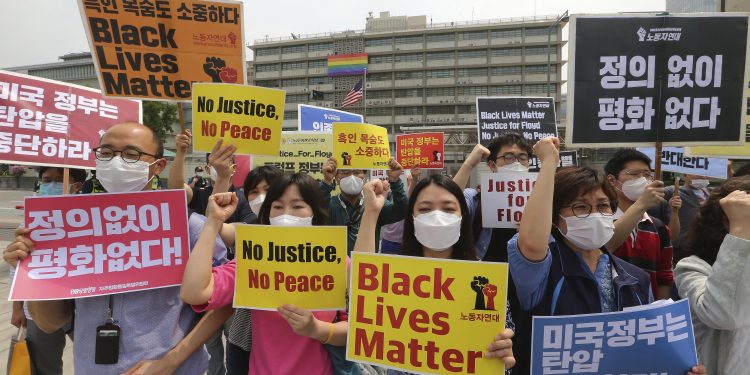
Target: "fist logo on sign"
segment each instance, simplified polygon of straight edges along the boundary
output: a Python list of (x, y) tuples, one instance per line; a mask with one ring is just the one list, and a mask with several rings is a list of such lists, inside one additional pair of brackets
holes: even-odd
[(225, 62), (223, 59), (214, 57), (206, 57), (206, 63), (203, 64), (204, 72), (209, 75), (214, 83), (236, 83), (238, 78), (237, 70), (231, 67), (227, 67)]
[(644, 41), (647, 34), (646, 30), (644, 28), (640, 27), (637, 31), (637, 34), (639, 38), (639, 41), (643, 42)]

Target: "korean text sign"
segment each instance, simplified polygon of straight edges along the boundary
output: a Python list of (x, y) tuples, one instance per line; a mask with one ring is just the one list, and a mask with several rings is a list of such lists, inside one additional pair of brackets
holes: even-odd
[[(558, 168), (574, 166), (578, 166), (578, 158), (577, 151), (560, 151), (559, 154), (560, 160), (558, 166)], [(540, 160), (536, 156), (532, 156), (529, 160), (529, 172), (538, 172), (540, 169)]]
[(225, 144), (234, 144), (237, 148), (236, 154), (275, 155), (279, 152), (283, 119), (285, 94), (283, 90), (241, 85), (197, 83), (193, 85), (193, 117), (195, 142), (194, 151), (210, 152), (219, 139), (223, 139)]
[(238, 225), (236, 229), (237, 261), (234, 306), (239, 307), (266, 310), (274, 310), (285, 303), (312, 310), (340, 310), (346, 307), (347, 263), (346, 251), (347, 247), (346, 227), (336, 226), (292, 227), (277, 227), (265, 225)]
[(503, 171), (496, 173), (485, 173), (481, 174), (482, 214), (482, 225), (486, 228), (517, 228), (517, 223), (521, 221), (525, 205), (537, 180), (538, 173)]
[(12, 287), (10, 300), (46, 300), (88, 297), (180, 285), (190, 246), (188, 235), (184, 190), (165, 190), (161, 191), (84, 195), (71, 195), (60, 197), (26, 197), (25, 202), (25, 226), (32, 230), (29, 236), (35, 246), (30, 256), (21, 261)]
[(302, 104), (298, 104), (298, 130), (303, 131), (332, 132), (332, 124), (335, 122), (353, 122), (362, 123), (364, 116), (348, 112), (328, 108), (324, 108)]
[(476, 101), (478, 128), (478, 138), (481, 144), (486, 146), (494, 139), (505, 133), (514, 132), (522, 135), (532, 143), (549, 136), (557, 136), (556, 117), (554, 102), (553, 98), (545, 97), (477, 97)]
[(403, 168), (410, 169), (416, 167), (427, 169), (442, 169), (444, 166), (444, 133), (419, 133), (415, 134), (396, 135), (397, 160)]
[(130, 97), (156, 100), (189, 101), (191, 97), (191, 82), (235, 83), (246, 84), (242, 15), (242, 2), (220, 0), (131, 1), (79, 0), (79, 7), (99, 77), (100, 86), (107, 97)]
[(352, 259), (349, 311), (349, 332), (347, 340), (347, 359), (415, 373), (450, 374), (502, 374), (504, 370), (501, 360), (484, 358), (488, 345), (505, 326), (506, 300), (508, 266), (504, 263), (497, 263), (438, 259), (353, 252)]
[[(662, 170), (667, 171), (700, 175), (710, 177), (727, 179), (727, 159), (703, 157), (699, 156), (689, 156), (685, 155), (685, 149), (676, 147), (664, 147), (661, 154)], [(639, 150), (653, 160), (655, 159), (655, 148), (638, 148), (638, 152)]]
[(566, 128), (568, 147), (626, 144), (632, 146), (649, 146), (658, 140), (669, 146), (739, 144), (744, 137), (746, 102), (744, 97), (748, 51), (748, 15), (728, 14), (662, 16), (572, 16), (571, 25), (567, 115), (573, 125)]
[(300, 172), (309, 174), (314, 178), (319, 179), (323, 179), (322, 167), (325, 161), (332, 156), (333, 141), (333, 137), (331, 133), (316, 132), (282, 132), (281, 139), (281, 148), (277, 156), (255, 156), (253, 159), (253, 166), (256, 167), (266, 165), (277, 167), (287, 173), (295, 173)]
[(532, 359), (532, 375), (589, 373), (596, 374), (653, 374), (684, 375), (698, 363), (688, 300), (668, 303), (614, 313), (543, 317), (538, 315), (533, 318)]
[(98, 146), (101, 134), (112, 125), (128, 121), (141, 122), (141, 105), (139, 101), (122, 99), (102, 99), (100, 91), (81, 86), (28, 76), (10, 72), (0, 71), (0, 162), (19, 164), (53, 166), (80, 168), (95, 168), (95, 160), (92, 149)]
[(339, 169), (387, 169), (390, 158), (390, 153), (388, 135), (386, 129), (376, 125), (356, 123), (342, 123), (333, 123), (333, 156), (336, 160)]

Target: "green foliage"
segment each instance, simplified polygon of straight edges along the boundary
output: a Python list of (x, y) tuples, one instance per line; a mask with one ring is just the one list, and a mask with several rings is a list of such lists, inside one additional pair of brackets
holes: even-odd
[(152, 101), (147, 101), (143, 100), (143, 120), (144, 124), (154, 130), (155, 133), (164, 141), (167, 135), (173, 134), (173, 126), (178, 120), (178, 109), (177, 105), (164, 102)]

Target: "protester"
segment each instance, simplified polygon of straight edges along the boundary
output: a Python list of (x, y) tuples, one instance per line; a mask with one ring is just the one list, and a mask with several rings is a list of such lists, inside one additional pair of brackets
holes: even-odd
[(199, 167), (195, 167), (195, 175), (188, 180), (188, 184), (191, 188), (204, 189), (210, 184), (203, 176), (204, 171), (202, 167), (198, 166)]
[[(324, 180), (320, 182), (320, 189), (322, 190), (324, 206), (328, 208), (331, 225), (347, 226), (348, 236), (348, 242), (347, 253), (352, 252), (357, 236), (363, 211), (362, 200), (362, 189), (365, 183), (366, 175), (365, 170), (337, 170), (337, 165), (335, 159), (328, 159), (323, 166)], [(383, 225), (395, 223), (403, 219), (408, 203), (403, 184), (400, 178), (402, 171), (401, 165), (394, 159), (390, 159), (387, 173), (393, 200), (386, 201), (377, 223), (378, 232)], [(341, 190), (341, 194), (331, 197), (331, 194), (338, 184)]]
[[(381, 233), (380, 252), (384, 254), (399, 254), (401, 247), (401, 243), (403, 235), (404, 219), (392, 224), (388, 224), (381, 227)], [(406, 176), (407, 182), (407, 190), (409, 196), (421, 176), (421, 169), (418, 167), (413, 167)], [(388, 200), (393, 200), (390, 196)]]
[(686, 257), (679, 262), (675, 269), (676, 282), (680, 295), (689, 300), (695, 334), (696, 346), (700, 360), (705, 364), (710, 374), (743, 374), (750, 368), (750, 315), (747, 310), (750, 305), (750, 196), (750, 176), (732, 178), (717, 188), (699, 209), (699, 213), (690, 227), (685, 243)]
[[(643, 212), (642, 217), (635, 230), (625, 242), (611, 253), (622, 259), (639, 267), (650, 275), (652, 292), (653, 296), (658, 299), (667, 299), (670, 295), (670, 290), (673, 283), (671, 234), (669, 229), (662, 221)], [(650, 166), (651, 160), (645, 154), (633, 149), (625, 149), (617, 152), (607, 163), (604, 168), (609, 183), (616, 193), (617, 209), (613, 217), (616, 221), (644, 194), (649, 194), (649, 190), (656, 190), (663, 195), (663, 184), (659, 181), (653, 181)], [(678, 204), (679, 197), (674, 202)]]
[[(331, 359), (323, 344), (345, 346), (348, 327), (347, 321), (332, 322), (343, 315), (336, 312), (312, 312), (293, 306), (285, 305), (280, 307), (277, 312), (257, 310), (251, 310), (252, 332), (252, 347), (249, 365), (250, 373), (261, 374), (331, 374), (333, 370)], [(211, 240), (219, 230), (219, 225), (231, 215), (237, 204), (236, 195), (223, 193), (209, 197), (209, 220), (186, 266), (181, 292), (184, 301), (191, 304), (196, 311), (206, 311), (230, 305), (234, 294), (236, 260), (218, 267), (211, 267)], [(293, 226), (326, 225), (328, 218), (323, 206), (317, 182), (306, 174), (285, 175), (272, 184), (261, 207), (257, 223), (264, 225)]]
[[(441, 175), (431, 175), (417, 182), (410, 196), (407, 214), (404, 220), (404, 229), (401, 253), (403, 255), (444, 259), (476, 260), (475, 251), (471, 229), (471, 220), (460, 187), (449, 178)], [(383, 181), (373, 180), (366, 184), (364, 190), (364, 209), (360, 229), (355, 246), (355, 251), (370, 252), (375, 251), (377, 222), (387, 201), (386, 196), (390, 186)], [(499, 358), (509, 369), (515, 365), (512, 348), (513, 327), (509, 309), (506, 305), (506, 329), (498, 334), (488, 348), (486, 358)], [(389, 370), (388, 374), (402, 374), (402, 372)]]

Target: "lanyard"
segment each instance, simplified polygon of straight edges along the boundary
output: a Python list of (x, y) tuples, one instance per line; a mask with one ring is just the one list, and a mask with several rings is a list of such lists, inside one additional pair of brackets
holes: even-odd
[(115, 323), (115, 321), (113, 318), (113, 296), (109, 294), (108, 299), (108, 303), (107, 318), (106, 322), (109, 323)]

